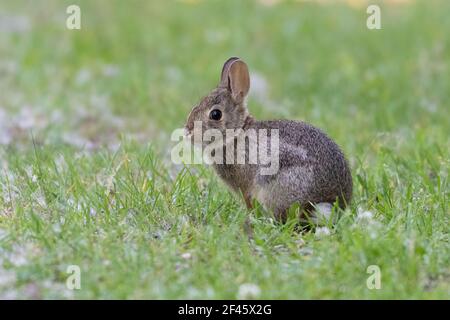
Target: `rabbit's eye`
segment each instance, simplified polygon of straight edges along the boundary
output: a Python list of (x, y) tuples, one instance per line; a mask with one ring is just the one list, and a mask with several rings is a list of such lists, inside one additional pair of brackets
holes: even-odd
[(215, 109), (210, 112), (210, 119), (218, 121), (219, 120), (222, 118), (222, 112), (220, 111), (221, 110)]

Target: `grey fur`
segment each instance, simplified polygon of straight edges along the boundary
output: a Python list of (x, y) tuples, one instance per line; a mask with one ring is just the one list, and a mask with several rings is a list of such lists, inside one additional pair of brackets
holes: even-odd
[[(311, 212), (315, 204), (322, 203), (333, 203), (338, 200), (339, 207), (343, 208), (350, 203), (352, 195), (352, 178), (348, 164), (342, 152), (335, 142), (319, 129), (305, 122), (286, 120), (256, 121), (248, 112), (245, 102), (238, 103), (234, 100), (229, 87), (224, 86), (222, 74), (222, 80), (218, 87), (202, 100), (198, 106), (194, 107), (189, 116), (186, 125), (187, 130), (191, 133), (195, 121), (202, 121), (204, 130), (211, 128), (220, 129), (224, 134), (226, 129), (279, 129), (279, 172), (274, 175), (260, 175), (261, 164), (214, 164), (213, 166), (218, 175), (237, 193), (241, 193), (244, 197), (247, 207), (251, 208), (253, 199), (258, 200), (266, 209), (271, 210), (279, 220), (285, 220), (287, 210), (293, 203), (298, 203), (307, 211)], [(219, 108), (224, 116), (220, 121), (209, 120), (209, 111)], [(230, 70), (231, 65), (227, 65), (223, 70)]]

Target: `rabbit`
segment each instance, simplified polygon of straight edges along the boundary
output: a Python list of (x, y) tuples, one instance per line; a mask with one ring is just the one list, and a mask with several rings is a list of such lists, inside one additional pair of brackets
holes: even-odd
[[(318, 217), (329, 218), (333, 204), (337, 201), (338, 206), (343, 209), (350, 203), (352, 195), (352, 177), (348, 163), (343, 153), (335, 142), (319, 129), (305, 122), (288, 120), (279, 120), (257, 121), (249, 112), (246, 101), (250, 88), (250, 77), (247, 65), (244, 61), (233, 56), (224, 63), (219, 84), (193, 108), (189, 115), (184, 129), (186, 136), (192, 138), (195, 121), (201, 121), (202, 130), (215, 129), (223, 133), (228, 129), (240, 129), (244, 133), (251, 129), (258, 130), (263, 129), (270, 130), (277, 129), (279, 137), (279, 167), (277, 173), (270, 175), (262, 175), (262, 164), (213, 163), (212, 165), (220, 178), (235, 192), (242, 195), (248, 209), (252, 209), (255, 199), (267, 210), (272, 212), (277, 220), (285, 222), (289, 208), (294, 204), (300, 205), (301, 218), (314, 218), (316, 222)], [(230, 141), (224, 139), (223, 148), (229, 147)], [(245, 153), (250, 150), (246, 146)]]

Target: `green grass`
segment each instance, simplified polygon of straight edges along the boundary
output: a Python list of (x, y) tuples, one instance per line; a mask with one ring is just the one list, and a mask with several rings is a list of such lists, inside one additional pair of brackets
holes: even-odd
[[(0, 33), (0, 244), (0, 298), (237, 298), (242, 284), (256, 284), (260, 289), (259, 298), (357, 298), (370, 299), (391, 298), (450, 299), (449, 200), (450, 136), (449, 90), (450, 86), (449, 1), (422, 1), (401, 5), (382, 3), (382, 30), (369, 31), (365, 26), (365, 6), (284, 2), (269, 7), (253, 1), (81, 1), (82, 31), (70, 31), (65, 28), (65, 8), (74, 1), (0, 2), (0, 20), (6, 20)], [(250, 110), (259, 119), (281, 118), (302, 119), (322, 128), (342, 147), (350, 160), (354, 181), (354, 200), (337, 224), (329, 227), (329, 236), (314, 232), (295, 232), (293, 221), (281, 226), (259, 211), (247, 212), (241, 200), (233, 196), (209, 168), (198, 166), (179, 167), (170, 162), (170, 132), (182, 126), (192, 106), (217, 83), (222, 62), (232, 55), (240, 55), (267, 86), (267, 92), (255, 89), (249, 101)], [(80, 265), (82, 290), (69, 291), (65, 285), (68, 265)], [(381, 267), (381, 290), (369, 290), (366, 285), (369, 265)], [(255, 239), (248, 239), (243, 225), (249, 215)]]

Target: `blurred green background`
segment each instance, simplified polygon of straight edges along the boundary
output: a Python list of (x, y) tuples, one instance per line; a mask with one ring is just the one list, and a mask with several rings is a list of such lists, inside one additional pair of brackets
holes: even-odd
[[(449, 297), (448, 183), (450, 135), (449, 91), (450, 87), (450, 1), (380, 1), (382, 30), (367, 29), (367, 1), (200, 1), (129, 1), (111, 0), (67, 1), (0, 1), (0, 162), (1, 166), (0, 233), (0, 296), (6, 298), (80, 297), (85, 298), (236, 298), (241, 284), (254, 281), (262, 289), (257, 298), (404, 298)], [(239, 56), (248, 63), (251, 74), (250, 112), (258, 119), (288, 118), (305, 120), (323, 129), (340, 145), (350, 160), (355, 181), (355, 198), (342, 225), (333, 230), (330, 239), (318, 241), (313, 233), (304, 235), (307, 247), (317, 253), (311, 256), (298, 249), (300, 235), (292, 236), (290, 231), (255, 219), (256, 244), (240, 239), (240, 222), (248, 214), (208, 170), (184, 180), (170, 160), (170, 133), (183, 125), (191, 108), (217, 84), (223, 62), (230, 56)], [(75, 262), (93, 270), (81, 291), (68, 294), (63, 287), (65, 265)], [(364, 210), (370, 210), (382, 226), (381, 242), (371, 242), (370, 233), (350, 227)], [(386, 265), (385, 289), (378, 292), (365, 289), (366, 265), (379, 262)], [(66, 8), (73, 3), (81, 7), (81, 30), (66, 29)], [(144, 213), (138, 224), (129, 223), (124, 212), (128, 207)], [(194, 256), (189, 269), (179, 269), (179, 255), (185, 251)], [(162, 228), (169, 235), (160, 242), (148, 239), (149, 234)], [(112, 195), (103, 193), (113, 185), (120, 208), (108, 205)], [(36, 208), (35, 191), (41, 190), (46, 203)], [(260, 247), (268, 256), (255, 259), (249, 253)], [(176, 225), (188, 223), (187, 231), (176, 233)], [(68, 165), (63, 173), (54, 168), (62, 161)], [(148, 200), (157, 194), (156, 207), (148, 207)], [(282, 269), (292, 261), (300, 261), (291, 269)], [(98, 220), (87, 218), (94, 209)], [(26, 261), (16, 265), (11, 256)], [(86, 219), (92, 223), (86, 230)]]

